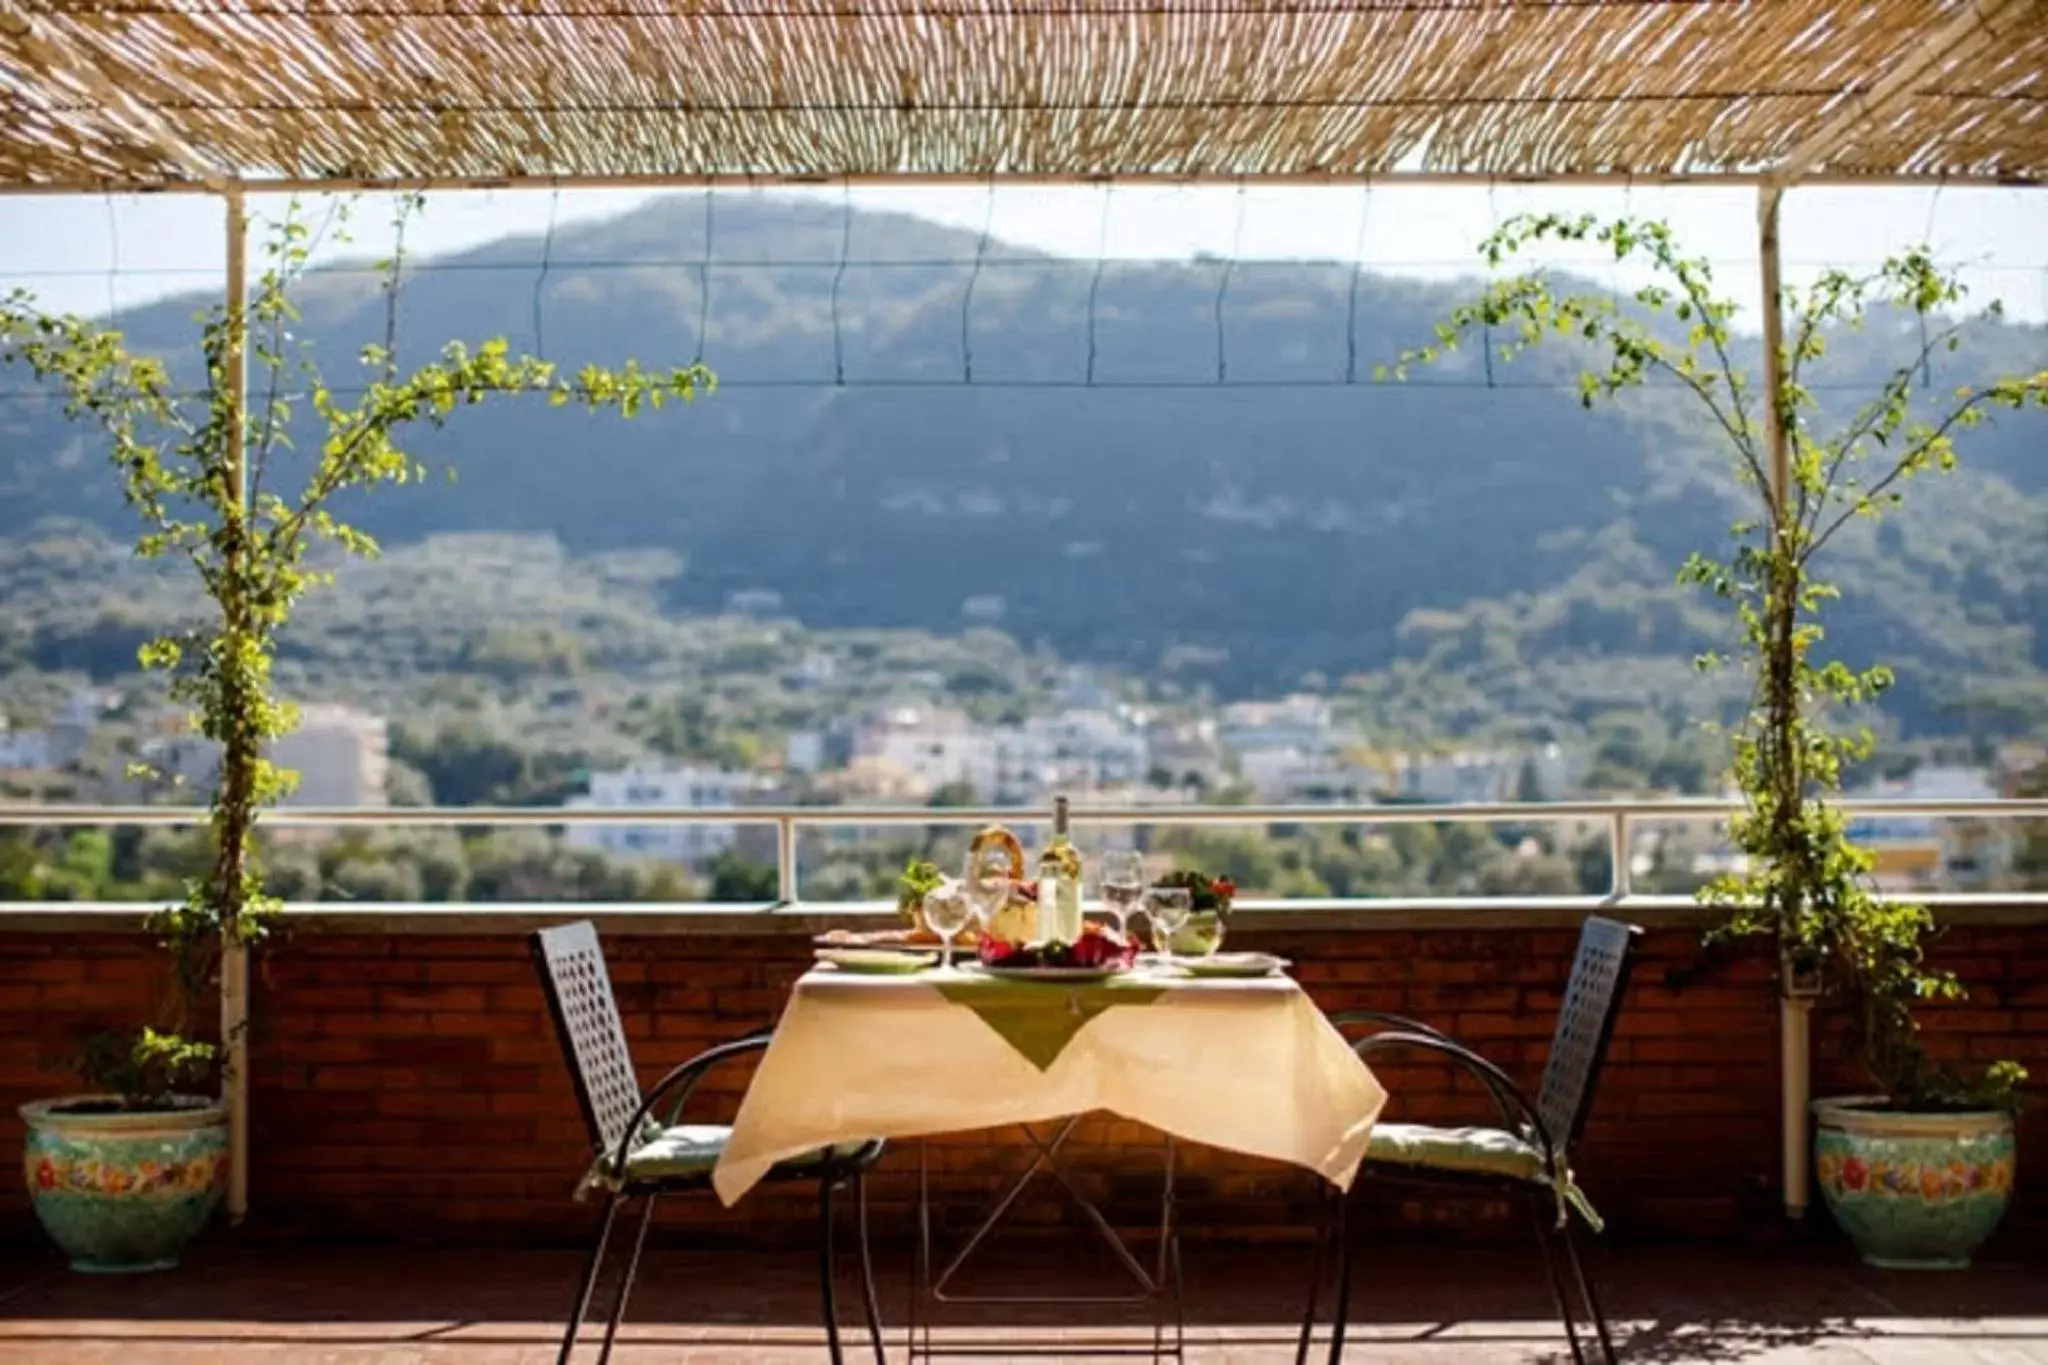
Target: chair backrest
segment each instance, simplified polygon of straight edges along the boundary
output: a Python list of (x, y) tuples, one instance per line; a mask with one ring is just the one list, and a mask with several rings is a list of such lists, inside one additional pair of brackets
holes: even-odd
[(1575, 1143), (1584, 1124), (1626, 987), (1633, 945), (1639, 931), (1629, 924), (1591, 916), (1585, 921), (1555, 1030), (1537, 1106), (1545, 1128), (1562, 1151)]
[(585, 921), (540, 931), (532, 936), (533, 953), (561, 1047), (570, 1070), (578, 1102), (598, 1154), (616, 1150), (642, 1097), (602, 952), (593, 924)]

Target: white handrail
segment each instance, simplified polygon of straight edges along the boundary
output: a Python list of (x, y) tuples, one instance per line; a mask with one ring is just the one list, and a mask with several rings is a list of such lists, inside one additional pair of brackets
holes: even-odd
[[(344, 807), (282, 806), (261, 810), (258, 824), (272, 828), (516, 826), (556, 827), (681, 824), (768, 825), (776, 830), (779, 903), (798, 905), (797, 842), (806, 828), (957, 827), (994, 823), (1039, 824), (1050, 820), (1049, 812), (1033, 807), (882, 807), (759, 805), (727, 807)], [(1142, 825), (1157, 826), (1503, 824), (1599, 821), (1606, 828), (1611, 870), (1610, 900), (1631, 898), (1630, 847), (1633, 832), (1642, 825), (1724, 817), (1743, 808), (1737, 797), (1462, 803), (1461, 804), (1073, 805), (1071, 823), (1084, 826)], [(0, 827), (187, 827), (204, 824), (210, 816), (203, 806), (52, 804), (0, 804)], [(1998, 820), (2048, 818), (2048, 798), (1943, 799), (1841, 798), (1831, 804), (1850, 815), (1898, 819)]]

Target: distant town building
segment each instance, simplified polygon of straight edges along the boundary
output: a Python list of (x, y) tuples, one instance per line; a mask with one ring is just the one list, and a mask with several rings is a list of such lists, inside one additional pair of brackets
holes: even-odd
[(52, 757), (52, 744), (50, 732), (43, 730), (11, 730), (5, 717), (0, 717), (0, 770), (39, 771), (57, 767)]
[(824, 650), (808, 650), (786, 676), (786, 680), (790, 686), (798, 690), (809, 690), (829, 684), (838, 676), (839, 668), (835, 657)]
[(1019, 725), (980, 726), (956, 710), (905, 707), (874, 718), (854, 733), (852, 748), (855, 759), (873, 760), (900, 772), (928, 796), (944, 787), (965, 785), (981, 801), (1002, 804), (1028, 804), (1047, 799), (1056, 790), (1120, 785), (1142, 781), (1149, 761), (1145, 740), (1128, 721), (1105, 709), (1070, 708), (1055, 715), (1031, 717)]
[(982, 799), (998, 799), (998, 775), (1003, 761), (998, 752), (998, 738), (991, 729), (975, 726), (963, 712), (942, 708), (899, 707), (867, 722), (853, 735), (852, 760), (871, 760), (900, 772), (926, 795), (948, 785), (966, 784)]
[(843, 766), (822, 773), (813, 785), (819, 797), (847, 805), (913, 805), (925, 803), (932, 790), (893, 763), (883, 759), (867, 757), (855, 759)]
[(821, 730), (792, 731), (785, 740), (784, 766), (790, 772), (807, 774), (821, 772), (826, 766), (826, 736)]
[[(152, 783), (166, 783), (191, 793), (202, 794), (212, 787), (219, 769), (219, 745), (188, 728), (178, 733), (158, 733), (141, 739), (137, 751), (138, 760), (153, 773)], [(125, 765), (116, 764), (116, 769), (124, 769)]]
[(1234, 703), (1223, 708), (1219, 733), (1223, 744), (1241, 756), (1262, 750), (1290, 749), (1313, 754), (1328, 748), (1332, 741), (1332, 710), (1328, 699), (1311, 694), (1298, 694), (1278, 701)]
[(1224, 759), (1214, 723), (1210, 721), (1161, 721), (1149, 723), (1144, 732), (1147, 755), (1146, 780), (1154, 786), (1184, 790), (1212, 790), (1221, 785), (1225, 772)]
[(1142, 782), (1148, 769), (1149, 754), (1146, 742), (1127, 721), (1104, 709), (1073, 707), (1056, 715), (1031, 717), (1017, 728), (998, 731), (998, 742), (1011, 754), (1017, 780), (998, 783), (1004, 799), (1033, 800), (1063, 788), (1114, 786)]
[[(755, 774), (704, 767), (688, 767), (663, 771), (637, 770), (592, 774), (587, 795), (572, 797), (564, 804), (571, 809), (627, 812), (650, 808), (719, 809), (738, 808), (767, 789), (764, 779)], [(722, 822), (682, 822), (657, 824), (574, 824), (567, 827), (568, 846), (602, 851), (615, 856), (653, 859), (695, 867), (703, 866), (739, 842), (740, 826)]]
[(268, 756), (275, 765), (298, 773), (297, 785), (283, 804), (322, 807), (358, 807), (387, 805), (386, 785), (389, 771), (387, 725), (385, 719), (344, 704), (317, 704), (301, 707), (298, 728), (270, 743)]
[[(1851, 819), (1848, 833), (1874, 857), (1873, 875), (1881, 888), (1895, 892), (1945, 888), (1968, 889), (1992, 883), (2012, 870), (2014, 859), (2014, 826), (2011, 822), (1872, 815)], [(1901, 781), (1876, 784), (1853, 793), (1859, 797), (1930, 801), (1993, 799), (2000, 794), (1987, 771), (1957, 766), (1923, 766)]]

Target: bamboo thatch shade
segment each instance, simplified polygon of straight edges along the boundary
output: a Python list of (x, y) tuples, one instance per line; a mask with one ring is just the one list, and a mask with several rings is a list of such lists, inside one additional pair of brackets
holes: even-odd
[(993, 177), (1357, 178), (1426, 171), (1493, 177), (1757, 175), (1787, 168), (1837, 178), (2048, 179), (2048, 0), (1013, 0), (0, 0), (0, 184), (117, 188), (208, 181), (936, 176)]

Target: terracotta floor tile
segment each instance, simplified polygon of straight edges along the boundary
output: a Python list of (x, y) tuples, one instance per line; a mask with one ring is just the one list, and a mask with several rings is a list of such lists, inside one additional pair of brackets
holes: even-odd
[[(174, 1273), (138, 1278), (76, 1277), (45, 1258), (0, 1260), (0, 1361), (13, 1365), (547, 1365), (579, 1264), (575, 1253), (212, 1246)], [(1602, 1254), (1595, 1267), (1626, 1361), (1750, 1365), (2048, 1365), (2048, 1265), (1993, 1261), (1963, 1275), (1914, 1276), (1867, 1271), (1837, 1254), (1632, 1248)], [(1535, 1365), (1565, 1356), (1536, 1258), (1520, 1248), (1366, 1247), (1359, 1259), (1348, 1360), (1360, 1365)], [(651, 1248), (614, 1360), (630, 1365), (823, 1365), (811, 1256)], [(1190, 1247), (1188, 1357), (1192, 1365), (1285, 1365), (1292, 1362), (1305, 1254), (1288, 1248), (1240, 1251)], [(1027, 1332), (1066, 1341), (1145, 1346), (1151, 1333), (1128, 1316), (1086, 1319), (1073, 1310), (1030, 1308), (959, 1310), (949, 1339), (1002, 1349)], [(903, 1266), (885, 1260), (883, 1302), (891, 1361), (903, 1360)], [(849, 1365), (871, 1361), (851, 1283), (841, 1294)], [(1056, 1253), (1003, 1267), (1020, 1284), (1075, 1268)], [(586, 1335), (586, 1358), (594, 1359), (601, 1326)]]

